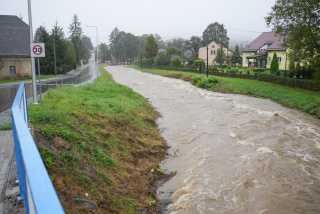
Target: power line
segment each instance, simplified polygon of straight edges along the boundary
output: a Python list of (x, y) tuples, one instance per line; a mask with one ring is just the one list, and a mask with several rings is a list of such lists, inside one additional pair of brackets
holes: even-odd
[(244, 32), (257, 33), (262, 33), (264, 32), (252, 31), (242, 30), (230, 27), (225, 25), (225, 27), (231, 28), (231, 29), (240, 31)]

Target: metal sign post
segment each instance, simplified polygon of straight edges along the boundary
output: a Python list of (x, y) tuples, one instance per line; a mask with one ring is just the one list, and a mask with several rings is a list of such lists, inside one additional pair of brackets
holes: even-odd
[(40, 102), (42, 105), (42, 101), (41, 86), (40, 69), (40, 65), (39, 58), (41, 57), (45, 57), (45, 44), (43, 43), (31, 43), (30, 47), (31, 49), (31, 57), (37, 57), (38, 59), (38, 67), (39, 83), (39, 90), (40, 98)]

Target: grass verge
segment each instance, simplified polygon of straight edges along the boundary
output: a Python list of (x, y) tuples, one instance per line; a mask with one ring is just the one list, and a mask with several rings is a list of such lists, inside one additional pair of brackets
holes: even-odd
[[(66, 213), (86, 213), (91, 212), (90, 208), (85, 208), (90, 200), (95, 208), (94, 213), (135, 213), (140, 210), (147, 208), (150, 213), (154, 212), (156, 207), (159, 203), (156, 198), (156, 181), (166, 176), (157, 172), (160, 162), (164, 159), (167, 147), (158, 130), (155, 122), (159, 115), (148, 102), (145, 98), (125, 86), (116, 83), (104, 69), (100, 68), (102, 76), (98, 77), (95, 82), (78, 87), (59, 87), (55, 90), (51, 90), (44, 96), (42, 105), (29, 104), (29, 117), (35, 129), (35, 140), (43, 160)], [(155, 202), (150, 204), (150, 200)]]
[[(22, 78), (16, 77), (11, 77), (13, 78), (8, 78), (0, 79), (0, 84), (3, 83), (18, 82), (25, 81), (29, 81), (33, 79), (29, 78), (25, 78), (21, 77)], [(56, 75), (41, 75), (41, 79), (46, 79), (50, 78), (59, 77), (59, 75), (55, 76)], [(36, 77), (37, 81), (39, 78), (38, 74)]]
[[(220, 77), (216, 77), (221, 80), (215, 84), (200, 84), (203, 85), (207, 85), (206, 89), (217, 92), (248, 95), (261, 98), (265, 98), (270, 99), (286, 107), (302, 111), (315, 116), (320, 120), (320, 92), (316, 92), (312, 91), (284, 86), (253, 80), (236, 78)], [(141, 68), (137, 66), (131, 66), (134, 68), (142, 71), (164, 76), (169, 77), (181, 79), (192, 82), (192, 79), (197, 76), (201, 76), (205, 77), (205, 74), (200, 74), (188, 72), (175, 71), (171, 71), (158, 69), (149, 69)]]

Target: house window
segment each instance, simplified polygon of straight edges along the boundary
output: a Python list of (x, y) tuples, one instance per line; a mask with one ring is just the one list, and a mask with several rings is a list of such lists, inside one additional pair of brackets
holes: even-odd
[(216, 55), (216, 51), (215, 50), (211, 50), (211, 55)]
[(9, 68), (10, 72), (10, 75), (16, 75), (16, 66), (11, 66), (10, 64)]
[(215, 48), (214, 44), (212, 47), (213, 48)]
[(268, 59), (268, 63), (270, 66), (271, 62), (271, 57), (269, 57)]
[(247, 57), (246, 61), (247, 65), (249, 63), (249, 59)]
[(204, 62), (207, 63), (207, 59), (204, 59)]
[(281, 57), (278, 57), (278, 62), (280, 66), (281, 64)]

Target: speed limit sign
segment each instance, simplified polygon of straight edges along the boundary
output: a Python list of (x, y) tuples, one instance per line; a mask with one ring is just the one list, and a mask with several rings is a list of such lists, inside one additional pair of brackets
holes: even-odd
[(43, 43), (32, 43), (30, 44), (31, 50), (31, 57), (45, 57), (45, 44)]

